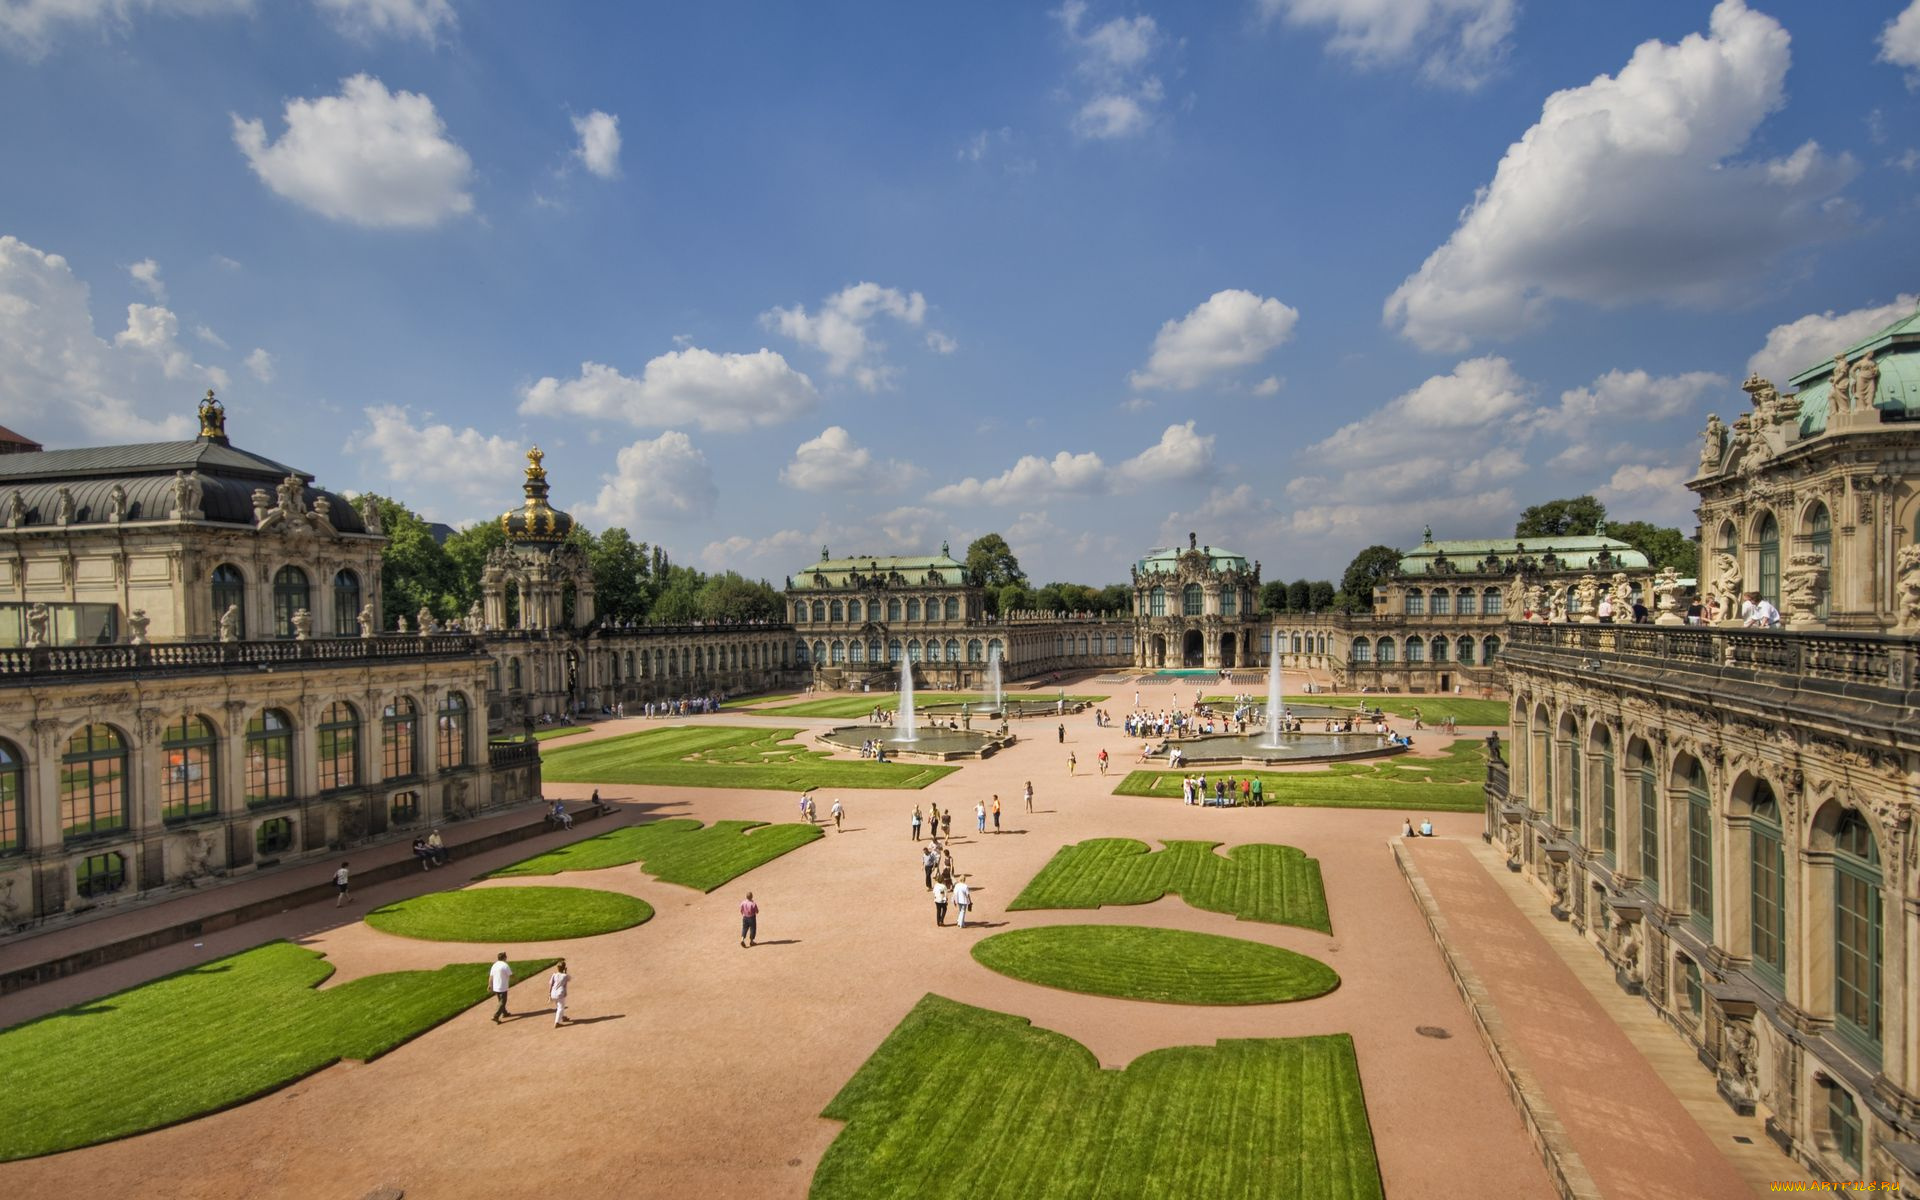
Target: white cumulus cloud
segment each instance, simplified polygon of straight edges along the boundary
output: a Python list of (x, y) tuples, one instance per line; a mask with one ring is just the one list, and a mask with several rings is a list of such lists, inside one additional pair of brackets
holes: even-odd
[(504, 508), (522, 474), (524, 447), (504, 437), (434, 421), (431, 412), (416, 421), (410, 410), (397, 404), (366, 407), (367, 426), (350, 439), (345, 449), (367, 455), (377, 462), (386, 482), (426, 506), (423, 511), (436, 520), (458, 520)]
[(1150, 67), (1167, 40), (1153, 17), (1147, 15), (1117, 16), (1095, 25), (1087, 21), (1089, 5), (1083, 0), (1067, 0), (1054, 14), (1075, 60), (1074, 113), (1068, 125), (1075, 136), (1090, 140), (1117, 140), (1132, 137), (1151, 127), (1165, 98), (1163, 84)]
[(1022, 503), (1056, 497), (1106, 494), (1116, 488), (1196, 479), (1212, 467), (1215, 437), (1196, 433), (1194, 421), (1167, 426), (1156, 444), (1110, 469), (1098, 453), (1060, 451), (1051, 458), (1027, 454), (1000, 475), (988, 478), (970, 477), (935, 490), (927, 497), (930, 503), (949, 505)]
[(1542, 410), (1541, 418), (1545, 428), (1574, 434), (1606, 423), (1661, 421), (1694, 411), (1710, 393), (1729, 387), (1726, 378), (1713, 372), (1699, 371), (1670, 376), (1654, 376), (1645, 371), (1614, 369), (1597, 378), (1588, 386), (1562, 391), (1558, 409)]
[(248, 11), (253, 0), (0, 0), (0, 45), (26, 58), (37, 59), (49, 52), (62, 28), (90, 26), (120, 30), (129, 26), (137, 12), (168, 16), (207, 16)]
[(128, 266), (129, 276), (155, 299), (164, 303), (167, 298), (165, 285), (161, 278), (161, 268), (155, 259), (147, 258)]
[[(1880, 60), (1906, 68), (1911, 72), (1920, 72), (1920, 0), (1914, 1), (1883, 28), (1880, 38)], [(1908, 80), (1910, 86), (1920, 82), (1920, 78), (1910, 74)]]
[(1478, 87), (1506, 53), (1516, 17), (1517, 0), (1258, 0), (1259, 11), (1267, 18), (1284, 18), (1289, 25), (1332, 27), (1328, 50), (1349, 57), (1362, 67), (1377, 68), (1418, 61), (1421, 75), (1430, 82), (1467, 89)]
[(573, 154), (589, 172), (602, 179), (614, 179), (620, 175), (619, 159), (621, 144), (618, 116), (596, 110), (583, 117), (572, 117), (572, 125), (579, 139)]
[(271, 383), (275, 376), (275, 360), (273, 355), (263, 348), (256, 348), (246, 356), (244, 363), (251, 374), (261, 383)]
[(1812, 313), (1772, 328), (1762, 347), (1747, 363), (1750, 373), (1771, 380), (1784, 390), (1790, 377), (1830, 360), (1842, 350), (1891, 323), (1913, 313), (1920, 304), (1920, 294), (1899, 294), (1892, 303), (1839, 312)]
[(1839, 231), (1847, 222), (1846, 205), (1832, 202), (1856, 170), (1849, 156), (1831, 157), (1810, 141), (1782, 160), (1740, 161), (1760, 122), (1784, 103), (1790, 39), (1778, 22), (1736, 0), (1722, 0), (1713, 10), (1708, 34), (1691, 34), (1676, 44), (1644, 42), (1620, 72), (1549, 96), (1539, 121), (1506, 151), (1491, 183), (1480, 190), (1450, 238), (1391, 295), (1384, 307), (1385, 322), (1424, 348), (1457, 351), (1480, 339), (1504, 336), (1544, 321), (1556, 300), (1615, 306), (1646, 301), (1696, 305), (1726, 301), (1766, 274), (1777, 255)]
[(638, 441), (618, 451), (614, 472), (603, 476), (603, 485), (595, 500), (581, 510), (599, 524), (638, 529), (656, 521), (692, 520), (711, 515), (719, 495), (707, 458), (683, 432), (669, 430), (652, 439)]
[(1692, 525), (1697, 499), (1684, 485), (1697, 469), (1697, 464), (1631, 463), (1619, 467), (1605, 483), (1592, 489), (1592, 494), (1608, 507), (1610, 516), (1615, 519), (1643, 520), (1684, 529)]
[(858, 445), (848, 431), (840, 426), (829, 426), (818, 436), (799, 444), (792, 461), (779, 473), (782, 482), (801, 491), (891, 491), (902, 487), (921, 473), (912, 465), (892, 460), (878, 461), (869, 449)]
[(424, 228), (472, 211), (472, 162), (467, 152), (449, 138), (444, 124), (428, 96), (404, 91), (390, 92), (381, 81), (363, 73), (344, 80), (339, 95), (287, 100), (283, 114), (286, 130), (277, 141), (269, 142), (263, 121), (232, 116), (233, 136), (257, 176), (274, 192), (328, 218), (374, 228)]
[(380, 37), (416, 38), (431, 45), (436, 42), (441, 31), (456, 26), (457, 19), (450, 0), (315, 0), (316, 6), (325, 12), (340, 31), (367, 42)]
[[(896, 370), (882, 359), (886, 344), (874, 337), (873, 326), (881, 316), (911, 328), (923, 328), (928, 307), (924, 295), (862, 281), (829, 296), (811, 314), (803, 305), (769, 310), (760, 317), (764, 326), (826, 355), (829, 375), (852, 378), (863, 390), (874, 391), (890, 382)], [(938, 331), (929, 330), (926, 344), (937, 353), (950, 353), (957, 344)]]
[(546, 376), (526, 389), (520, 408), (521, 414), (564, 415), (623, 420), (635, 426), (650, 427), (689, 424), (708, 431), (735, 432), (784, 421), (810, 410), (818, 396), (808, 376), (792, 368), (780, 354), (764, 348), (751, 354), (717, 353), (694, 346), (659, 355), (648, 362), (639, 378), (627, 377), (615, 368), (590, 361), (583, 363), (579, 377), (565, 381)]
[(1217, 292), (1181, 318), (1166, 321), (1157, 334), (1146, 366), (1129, 377), (1134, 388), (1192, 389), (1225, 372), (1257, 363), (1290, 338), (1299, 316), (1298, 310), (1275, 299), (1238, 289), (1228, 289)]
[(1190, 420), (1182, 424), (1168, 425), (1157, 443), (1115, 468), (1118, 484), (1138, 485), (1196, 479), (1213, 466), (1214, 435), (1196, 434), (1195, 422)]

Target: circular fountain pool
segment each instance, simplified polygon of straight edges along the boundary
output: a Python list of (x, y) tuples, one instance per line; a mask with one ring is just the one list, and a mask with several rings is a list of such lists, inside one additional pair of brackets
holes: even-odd
[(1014, 739), (1000, 737), (988, 731), (921, 728), (913, 741), (899, 741), (897, 729), (868, 725), (837, 726), (818, 735), (820, 739), (848, 749), (856, 749), (878, 737), (889, 758), (906, 757), (945, 759), (965, 757), (985, 757)]
[[(1403, 747), (1389, 746), (1377, 735), (1370, 733), (1334, 734), (1282, 733), (1279, 746), (1271, 745), (1267, 734), (1263, 731), (1245, 735), (1210, 735), (1176, 741), (1186, 765), (1227, 762), (1262, 763), (1320, 762), (1375, 757), (1403, 752)], [(1157, 761), (1166, 761), (1163, 753), (1155, 756)]]

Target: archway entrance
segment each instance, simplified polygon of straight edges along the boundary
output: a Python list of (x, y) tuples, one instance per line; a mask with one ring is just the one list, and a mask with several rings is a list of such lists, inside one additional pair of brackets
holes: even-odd
[(1188, 630), (1183, 637), (1182, 666), (1186, 668), (1197, 668), (1204, 666), (1204, 643), (1203, 634), (1198, 630)]
[(1162, 635), (1154, 635), (1151, 641), (1149, 665), (1156, 668), (1164, 668), (1166, 664), (1167, 650), (1166, 638)]
[(1222, 633), (1220, 640), (1220, 668), (1232, 668), (1237, 665), (1236, 658), (1236, 639), (1233, 633)]

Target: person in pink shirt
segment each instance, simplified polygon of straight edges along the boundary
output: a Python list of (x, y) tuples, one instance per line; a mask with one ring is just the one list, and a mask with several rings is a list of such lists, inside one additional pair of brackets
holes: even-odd
[(749, 891), (740, 906), (741, 922), (741, 944), (743, 948), (751, 948), (757, 937), (757, 918), (759, 907)]

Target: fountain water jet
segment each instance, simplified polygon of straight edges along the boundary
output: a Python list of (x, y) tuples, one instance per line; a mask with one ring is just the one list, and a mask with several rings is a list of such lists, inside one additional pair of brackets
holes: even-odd
[(1278, 748), (1282, 746), (1281, 733), (1284, 716), (1282, 701), (1280, 658), (1276, 636), (1275, 648), (1270, 654), (1268, 679), (1266, 717), (1267, 739), (1263, 745), (1267, 748)]
[(991, 690), (993, 708), (995, 712), (1004, 713), (1005, 708), (1004, 703), (1000, 650), (996, 647), (989, 652), (988, 679)]
[(897, 732), (891, 740), (895, 742), (910, 743), (918, 740), (914, 701), (914, 692), (911, 662), (903, 656), (900, 662), (899, 704), (896, 725)]

